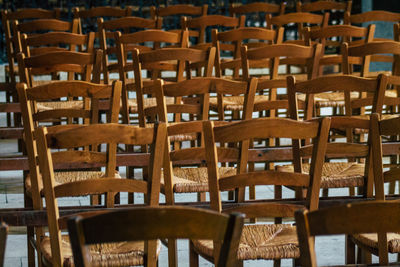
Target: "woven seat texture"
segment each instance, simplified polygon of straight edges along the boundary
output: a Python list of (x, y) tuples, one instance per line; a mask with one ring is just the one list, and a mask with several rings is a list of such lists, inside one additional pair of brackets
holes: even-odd
[[(238, 260), (270, 259), (293, 258), (298, 258), (300, 255), (296, 230), (296, 227), (288, 224), (259, 224), (255, 225), (245, 225), (242, 234), (238, 251)], [(211, 257), (213, 256), (213, 242), (210, 240), (196, 240), (193, 241), (195, 249), (204, 255)]]
[[(96, 245), (92, 245), (90, 249), (92, 266), (135, 266), (144, 264), (144, 241), (136, 241), (134, 242), (124, 242)], [(64, 258), (64, 267), (70, 267), (74, 266), (73, 257), (68, 235), (62, 235), (62, 251)], [(40, 246), (44, 257), (51, 262), (51, 246), (49, 237), (44, 237)], [(160, 251), (160, 242), (158, 242), (157, 256)]]
[[(332, 188), (351, 187), (362, 186), (364, 183), (364, 171), (365, 165), (363, 164), (351, 162), (350, 163), (344, 162), (328, 162), (323, 164), (321, 183), (321, 188)], [(277, 171), (288, 172), (294, 172), (293, 165), (285, 165), (281, 166), (277, 166)], [(302, 173), (308, 173), (310, 166), (309, 164), (302, 164)]]

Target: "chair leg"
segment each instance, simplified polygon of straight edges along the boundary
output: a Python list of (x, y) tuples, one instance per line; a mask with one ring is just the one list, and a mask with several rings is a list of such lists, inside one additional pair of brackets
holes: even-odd
[[(27, 246), (28, 266), (31, 267), (35, 267), (35, 250), (30, 241), (34, 239), (35, 230), (34, 227), (30, 226), (28, 226), (27, 229)], [(24, 197), (25, 207), (33, 207), (32, 199), (28, 196), (27, 197), (26, 193)]]
[(329, 193), (329, 189), (328, 188), (324, 188), (323, 190), (322, 188), (322, 196), (324, 197), (328, 197)]
[(273, 266), (276, 267), (280, 267), (281, 265), (281, 260), (280, 259), (277, 259), (273, 260)]
[(345, 250), (346, 256), (346, 264), (353, 264), (357, 263), (355, 261), (356, 250), (355, 252), (355, 243), (352, 241), (350, 236), (348, 235), (346, 235), (346, 242), (345, 246), (346, 252)]
[(195, 252), (192, 241), (189, 241), (190, 264), (189, 266), (192, 267), (198, 267), (199, 265), (199, 257), (197, 253)]
[(175, 239), (168, 239), (168, 263), (169, 267), (173, 266), (176, 267), (178, 266), (177, 255), (177, 240)]
[(206, 200), (206, 192), (199, 192), (197, 195), (198, 202), (205, 202)]

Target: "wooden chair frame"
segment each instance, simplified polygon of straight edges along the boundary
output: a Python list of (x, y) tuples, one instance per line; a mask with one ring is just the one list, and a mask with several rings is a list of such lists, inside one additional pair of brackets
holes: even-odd
[[(109, 124), (58, 126), (38, 128), (35, 133), (38, 142), (39, 164), (43, 179), (50, 236), (52, 262), (52, 266), (63, 266), (63, 252), (61, 248), (61, 229), (65, 226), (59, 222), (59, 208), (57, 202), (58, 197), (98, 194), (106, 193), (105, 206), (114, 208), (114, 198), (116, 192), (139, 192), (145, 194), (145, 203), (151, 206), (156, 206), (159, 202), (159, 195), (161, 168), (166, 132), (166, 125), (161, 123), (152, 129), (144, 129), (129, 125)], [(101, 155), (97, 152), (92, 152), (92, 158), (88, 161), (89, 165), (97, 162), (106, 166), (106, 177), (67, 183), (60, 185), (55, 185), (53, 165), (60, 160), (64, 162), (76, 162), (89, 155), (79, 155), (80, 151), (64, 151), (56, 152), (60, 155), (52, 153), (50, 149), (65, 149), (107, 143), (107, 153)], [(115, 178), (117, 144), (142, 145), (151, 145), (151, 151), (149, 159), (149, 174), (150, 178), (148, 182), (128, 179)], [(149, 266), (155, 266), (156, 258), (155, 254), (157, 245), (155, 241), (149, 241), (146, 250), (151, 255), (147, 258)]]
[[(278, 201), (270, 202), (245, 201), (245, 195), (244, 188), (253, 185), (267, 185), (291, 183), (296, 186), (308, 187), (306, 205), (312, 209), (318, 208), (320, 177), (330, 123), (330, 119), (326, 118), (311, 122), (297, 122), (292, 120), (279, 118), (260, 118), (222, 126), (214, 127), (214, 122), (210, 121), (202, 123), (205, 137), (206, 157), (208, 171), (210, 194), (210, 203), (212, 210), (228, 213), (233, 212), (243, 212), (247, 218), (266, 217), (284, 217), (292, 215), (299, 206), (286, 205)], [(279, 137), (292, 138), (292, 150), (294, 161), (301, 165), (300, 152), (301, 147), (297, 139), (313, 138), (312, 166), (313, 170), (308, 175), (296, 173), (297, 178), (289, 178), (292, 174), (273, 171), (264, 171), (248, 172), (247, 167), (249, 155), (249, 139)], [(236, 159), (238, 165), (237, 175), (226, 177), (219, 177), (218, 170), (219, 154), (230, 155), (232, 159)], [(237, 207), (226, 210), (222, 209), (220, 191), (235, 190), (236, 196), (234, 201), (241, 204)], [(239, 142), (239, 148), (235, 149), (229, 148), (217, 148), (216, 142), (228, 143)], [(201, 253), (196, 244), (192, 244), (192, 249), (197, 253)], [(263, 257), (258, 254), (250, 259), (257, 259)], [(292, 127), (296, 127), (296, 131), (288, 130)], [(279, 258), (266, 258), (277, 260)], [(206, 258), (210, 260), (210, 254)]]
[(301, 253), (300, 261), (302, 266), (317, 266), (317, 262), (315, 250), (315, 236), (328, 235), (349, 234), (378, 233), (379, 251), (379, 265), (389, 265), (388, 260), (387, 233), (392, 232), (400, 232), (400, 223), (397, 211), (400, 211), (400, 203), (396, 202), (376, 201), (369, 201), (371, 202), (354, 203), (327, 208), (314, 211), (302, 210), (297, 211), (295, 215), (298, 232), (298, 236)]
[[(214, 253), (218, 259), (218, 265), (223, 267), (236, 266), (236, 256), (238, 244), (244, 220), (243, 215), (237, 213), (228, 215), (218, 213), (201, 209), (172, 206), (159, 207), (128, 209), (103, 213), (85, 218), (80, 215), (69, 220), (68, 223), (69, 232), (73, 246), (74, 257), (76, 266), (91, 266), (88, 258), (89, 254), (88, 245), (103, 242), (108, 242), (138, 240), (151, 240), (159, 238), (171, 240), (179, 238), (202, 239), (210, 239), (214, 240), (215, 244), (221, 244), (221, 248)], [(105, 222), (99, 225), (99, 221)], [(170, 263), (169, 266), (175, 266)]]

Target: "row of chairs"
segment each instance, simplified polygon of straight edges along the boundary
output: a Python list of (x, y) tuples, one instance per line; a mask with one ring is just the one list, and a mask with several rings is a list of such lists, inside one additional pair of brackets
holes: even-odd
[[(246, 186), (266, 184), (284, 185), (308, 188), (306, 206), (312, 210), (318, 208), (319, 192), (324, 160), (324, 149), (331, 153), (332, 149), (326, 144), (330, 127), (330, 118), (305, 122), (283, 119), (258, 119), (223, 125), (215, 128), (213, 121), (199, 122), (203, 125), (205, 148), (205, 155), (208, 172), (208, 180), (210, 191), (210, 205), (213, 210), (228, 212), (236, 211), (243, 212), (248, 218), (268, 216), (287, 217), (293, 216), (294, 211), (299, 209), (299, 205), (279, 204), (277, 200), (271, 203), (250, 201), (247, 208), (243, 190)], [(110, 207), (114, 206), (113, 199), (113, 193), (130, 189), (119, 189), (116, 183), (127, 186), (131, 183), (139, 183), (134, 188), (149, 195), (146, 203), (157, 203), (158, 194), (147, 190), (159, 190), (159, 183), (163, 153), (154, 151), (161, 148), (161, 143), (166, 141), (165, 137), (151, 135), (153, 131), (160, 135), (162, 130), (166, 136), (166, 125), (160, 124), (154, 129), (148, 128), (142, 129), (131, 126), (98, 124), (90, 126), (74, 126), (42, 128), (38, 128), (39, 158), (42, 171), (50, 230), (50, 240), (52, 240), (52, 226), (58, 228), (58, 217), (51, 218), (52, 214), (58, 214), (54, 197), (68, 195), (68, 189), (73, 190), (69, 194), (80, 195), (92, 190), (96, 193), (108, 192), (105, 202)], [(107, 142), (116, 143), (128, 142), (124, 133), (134, 134), (130, 131), (138, 134), (137, 138), (128, 138), (136, 143), (130, 143), (140, 145), (154, 143), (151, 153), (155, 156), (150, 156), (150, 177), (151, 185), (146, 185), (145, 181), (140, 181), (102, 178), (98, 180), (90, 180), (80, 181), (59, 185), (55, 183), (52, 171), (52, 160), (47, 159), (51, 156), (50, 148), (64, 149), (79, 146), (86, 146), (93, 143), (102, 143), (102, 136), (111, 140)], [(246, 152), (251, 144), (247, 140), (255, 138), (269, 138), (279, 136), (293, 139), (314, 137), (311, 165), (309, 176), (301, 172), (289, 173), (270, 171), (250, 172), (248, 177), (246, 169), (247, 160), (252, 158), (250, 152)], [(247, 259), (268, 258), (290, 258), (299, 256), (296, 246), (285, 247), (280, 250), (283, 255), (262, 246), (254, 251), (248, 251), (252, 245), (251, 236), (262, 237), (259, 233), (272, 231), (277, 233), (283, 231), (286, 239), (291, 235), (295, 243), (296, 229), (292, 227), (283, 225), (245, 225), (241, 243), (238, 250), (238, 258), (242, 260)], [(219, 177), (217, 161), (238, 160), (238, 176)], [(235, 199), (239, 204), (223, 211), (220, 191), (236, 190), (237, 195)], [(192, 246), (194, 250), (210, 259), (214, 257), (211, 243), (194, 241)], [(381, 128), (390, 130), (381, 134), (394, 134), (394, 127), (386, 127), (386, 123), (390, 125), (397, 125), (400, 121), (396, 118), (386, 121), (382, 121)], [(231, 143), (241, 142), (234, 154), (234, 148), (218, 148), (215, 143)], [(295, 154), (299, 155), (299, 143), (293, 141), (292, 145), (293, 159), (301, 166), (301, 158), (295, 159)], [(64, 157), (55, 157), (66, 163), (69, 158), (76, 162), (77, 158), (60, 151)], [(179, 154), (188, 155), (183, 148), (173, 155), (179, 158)], [(378, 122), (379, 115), (375, 114), (372, 122)], [(171, 130), (175, 133), (178, 126), (171, 126)], [(112, 127), (119, 133), (117, 138), (113, 132)], [(363, 244), (363, 238), (356, 239), (359, 243)], [(368, 152), (376, 158), (374, 150)], [(100, 189), (103, 182), (107, 189)], [(95, 139), (90, 133), (97, 133)], [(379, 140), (381, 135), (371, 139)], [(148, 141), (140, 140), (141, 136)], [(376, 128), (373, 133), (380, 130)], [(112, 153), (110, 148), (107, 153)], [(249, 128), (254, 129), (250, 133)], [(140, 134), (139, 131), (147, 131)], [(57, 211), (51, 211), (55, 207)], [(363, 236), (364, 240), (369, 236)]]
[[(222, 94), (218, 94), (218, 98), (214, 98), (214, 105), (214, 109), (219, 110), (223, 110), (226, 108), (230, 107), (235, 106), (236, 110), (240, 110), (240, 106), (242, 106), (242, 109), (245, 104), (244, 100), (239, 100), (239, 102), (235, 101), (237, 99), (233, 98), (229, 98), (233, 101), (232, 102), (222, 106), (222, 108), (217, 106), (220, 103), (227, 103), (224, 101), (228, 98), (222, 96), (224, 95)], [(135, 75), (135, 79), (137, 79), (135, 84), (134, 87), (131, 86), (130, 88), (135, 88), (137, 93), (139, 92), (139, 94), (142, 93), (142, 89), (143, 90), (143, 94), (149, 93), (154, 95), (154, 92), (152, 92), (153, 88), (154, 87), (150, 86), (147, 88), (146, 87), (147, 84), (142, 80), (141, 79), (142, 75)], [(142, 72), (137, 70), (140, 68), (143, 69), (147, 65), (142, 62), (147, 58), (151, 58), (149, 53), (147, 57), (145, 54), (147, 53), (138, 52), (136, 56), (134, 55), (133, 61), (135, 60), (134, 58), (137, 58), (135, 64), (131, 64), (136, 67), (136, 73), (140, 73)], [(157, 105), (154, 105), (154, 101), (153, 101), (149, 99), (148, 102), (153, 102), (153, 105), (151, 105), (147, 106), (148, 110), (149, 110), (146, 117), (145, 112), (146, 108), (143, 108), (143, 112), (144, 116), (139, 114), (139, 122), (141, 119), (144, 123), (148, 117), (154, 116), (155, 113), (154, 108)], [(136, 105), (136, 111), (142, 110), (142, 109), (139, 108), (139, 104), (145, 107), (144, 103), (146, 102), (140, 97), (136, 97), (137, 100)], [(207, 59), (207, 56), (203, 56), (202, 58), (208, 60), (208, 68), (206, 69), (210, 70), (209, 66), (212, 65), (213, 61), (212, 58), (210, 61), (210, 56), (209, 56), (212, 52), (212, 49), (208, 51), (208, 57)], [(67, 62), (67, 58), (70, 57), (72, 58), (71, 54), (63, 52), (59, 54), (64, 54), (64, 55), (59, 62)], [(26, 58), (28, 59), (21, 61), (30, 63), (34, 64), (32, 66), (36, 65), (38, 61), (35, 62), (34, 58), (36, 57), (34, 56), (29, 58), (31, 58), (31, 59)], [(161, 49), (160, 51), (156, 51), (153, 55), (157, 59), (158, 57), (159, 59), (162, 54)], [(264, 89), (268, 88), (267, 86), (263, 88), (261, 87), (266, 85), (265, 84), (268, 81), (264, 81), (264, 85), (262, 85), (261, 86), (262, 82), (258, 81), (259, 87), (257, 84), (257, 89), (259, 88)], [(94, 62), (87, 59), (85, 61), (82, 56), (81, 59), (77, 59), (75, 63), (78, 62)], [(50, 67), (50, 70), (56, 71), (60, 70), (58, 66), (55, 66), (58, 64), (54, 64), (54, 66)], [(262, 102), (258, 102), (258, 107), (263, 110), (263, 105), (268, 105), (268, 103), (266, 104)], [(127, 87), (127, 82), (125, 82), (122, 87), (123, 91), (127, 92), (128, 86)], [(126, 123), (130, 121), (129, 116), (129, 112), (128, 115), (124, 113)], [(174, 88), (172, 84), (171, 87), (171, 96), (174, 96)], [(129, 111), (135, 111), (135, 103), (132, 104), (134, 104), (132, 109), (130, 108), (129, 107)], [(199, 51), (198, 54), (206, 55), (207, 53), (207, 52), (202, 51), (204, 52)], [(48, 60), (49, 55), (42, 56), (45, 62), (47, 58)], [(127, 64), (124, 69), (126, 69), (133, 68)], [(27, 86), (32, 86), (32, 84), (29, 84), (30, 77), (25, 81), (30, 85)], [(282, 47), (276, 46), (275, 45), (276, 50), (281, 50)], [(302, 48), (303, 50), (312, 51), (312, 49), (308, 48)], [(266, 49), (262, 50), (261, 48), (258, 52), (262, 52), (265, 54)], [(101, 56), (97, 53), (95, 58), (99, 59)], [(97, 71), (102, 67), (97, 67), (97, 69), (95, 73), (100, 73), (100, 71)], [(74, 71), (78, 68), (75, 67), (75, 69), (71, 69), (69, 70), (70, 72)], [(274, 88), (279, 87), (275, 84), (271, 85), (274, 86), (271, 88)], [(167, 52), (169, 51), (171, 54), (173, 50), (163, 50)], [(162, 85), (164, 88), (168, 88), (168, 84), (164, 85), (166, 86)], [(291, 51), (295, 51), (295, 47), (296, 46), (292, 46), (293, 50), (289, 50)], [(186, 50), (196, 54), (198, 52), (193, 52), (192, 50)], [(92, 76), (92, 77), (100, 77), (97, 74)], [(167, 190), (171, 190), (168, 186), (164, 189)], [(310, 57), (311, 53), (309, 51), (308, 53), (308, 57)], [(85, 79), (91, 79), (89, 78), (91, 77), (86, 75), (87, 78)], [(20, 69), (24, 70), (27, 68), (23, 67)], [(185, 76), (189, 77), (192, 75), (188, 74)], [(249, 49), (249, 51), (248, 55), (252, 54)], [(393, 45), (388, 43), (386, 47), (391, 45)], [(120, 55), (125, 55), (125, 53), (120, 53)], [(319, 57), (314, 56), (314, 60)], [(140, 90), (138, 90), (138, 85), (140, 85)], [(220, 117), (224, 117), (224, 113), (223, 115), (219, 115)], [(267, 97), (269, 96), (264, 96), (265, 99), (269, 98)], [(296, 55), (298, 55), (298, 53), (292, 52)], [(174, 67), (169, 67), (170, 69), (174, 69)], [(82, 68), (80, 68), (79, 71), (82, 72)], [(125, 105), (123, 104), (127, 101), (123, 101), (122, 105)], [(78, 45), (82, 45), (82, 41), (81, 44), (76, 44), (78, 47)], [(137, 64), (139, 61), (142, 65)], [(175, 185), (174, 184), (175, 189), (172, 190), (177, 190)], [(270, 46), (272, 47), (267, 47), (269, 48), (273, 48), (274, 46)], [(251, 94), (247, 94), (247, 96), (251, 96)], [(256, 55), (256, 52), (254, 52), (253, 55)], [(338, 29), (336, 28), (331, 28), (336, 30)], [(105, 57), (103, 53), (103, 58), (107, 58)], [(85, 72), (89, 74), (90, 71)], [(196, 84), (197, 81), (192, 82)], [(289, 46), (285, 46), (287, 47), (291, 47), (290, 44)], [(88, 38), (84, 40), (88, 40), (90, 38)], [(385, 50), (386, 53), (389, 50)], [(197, 56), (197, 59), (201, 57)], [(169, 59), (165, 57), (164, 57), (164, 59)], [(37, 56), (36, 60), (39, 58)], [(127, 108), (127, 106), (129, 105), (125, 104)], [(29, 77), (27, 74), (26, 77)], [(190, 86), (190, 83), (187, 84)], [(297, 51), (299, 51), (299, 49), (296, 50)], [(219, 53), (217, 53), (217, 57)], [(190, 60), (188, 61), (192, 61), (194, 60)], [(30, 70), (33, 74), (32, 70)], [(209, 76), (211, 75), (207, 75), (205, 76)], [(99, 78), (95, 79), (99, 80)], [(286, 85), (286, 81), (284, 84)], [(194, 88), (192, 84), (192, 88)], [(163, 91), (167, 91), (169, 90), (165, 90)], [(153, 111), (151, 110), (153, 107)], [(273, 34), (277, 35), (276, 33)], [(196, 66), (195, 64), (192, 65)], [(216, 47), (218, 47), (217, 44)], [(155, 60), (154, 57), (153, 60)], [(105, 69), (104, 66), (103, 69)], [(153, 76), (156, 77), (156, 76), (157, 75)], [(128, 97), (125, 98), (128, 99)], [(212, 102), (211, 99), (210, 102)], [(217, 105), (215, 105), (216, 102)], [(126, 108), (123, 109), (126, 110)], [(372, 44), (371, 47), (373, 46)], [(122, 47), (124, 46), (119, 46)], [(93, 55), (92, 58), (93, 60)], [(217, 63), (218, 65), (218, 60)], [(152, 64), (147, 64), (150, 65)], [(184, 72), (179, 72), (182, 73)], [(126, 75), (122, 76), (123, 77)], [(214, 93), (216, 92), (215, 90)], [(124, 93), (123, 96), (124, 98)], [(44, 108), (43, 106), (42, 109)], [(193, 138), (195, 137), (190, 137)]]
[[(153, 111), (152, 116), (156, 112), (161, 121), (167, 122), (167, 112), (173, 112), (172, 108), (178, 104), (166, 105), (164, 95), (170, 95), (176, 97), (183, 97), (187, 95), (195, 94), (199, 96), (205, 95), (199, 99), (200, 108), (194, 108), (195, 102), (187, 100), (189, 113), (194, 110), (208, 109), (204, 104), (208, 102), (207, 95), (211, 92), (217, 92), (218, 88), (222, 88), (226, 93), (226, 88), (232, 88), (235, 84), (241, 85), (241, 89), (236, 91), (247, 96), (247, 104), (254, 99), (250, 92), (254, 95), (257, 81), (253, 79), (248, 86), (246, 82), (237, 82), (216, 78), (200, 78), (183, 81), (176, 84), (164, 84), (160, 81), (156, 84), (153, 92), (155, 93), (157, 102), (157, 111)], [(113, 113), (108, 116), (114, 122), (118, 122), (119, 100), (120, 98), (117, 92), (121, 90), (121, 86), (120, 82), (114, 83), (113, 89), (114, 93), (111, 95), (110, 86), (102, 85), (92, 85), (82, 82), (59, 82), (41, 86), (30, 89), (22, 86), (19, 90), (21, 99), (30, 98), (30, 100), (20, 101), (29, 107), (35, 103), (34, 99), (40, 101), (46, 99), (45, 92), (50, 92), (48, 98), (52, 99), (67, 96), (82, 96), (86, 98), (90, 97), (105, 98), (106, 94), (94, 91), (107, 88), (108, 96), (113, 95), (112, 105), (109, 106)], [(353, 90), (358, 92), (363, 90), (375, 94), (373, 112), (380, 112), (381, 107), (377, 107), (382, 101), (384, 90), (386, 87), (387, 79), (382, 76), (377, 80), (371, 79), (359, 78), (351, 76), (337, 76), (335, 77), (324, 77), (308, 82), (301, 82), (293, 86), (289, 86), (289, 93), (290, 101), (295, 101), (293, 107), (298, 107), (297, 101), (296, 90), (308, 95), (325, 91), (331, 91), (333, 85), (339, 89), (349, 93)], [(177, 165), (183, 159), (187, 160), (192, 159), (196, 162), (201, 162), (204, 158), (204, 154), (199, 153), (199, 148), (191, 148), (172, 151), (169, 155), (170, 159), (164, 167), (164, 184), (161, 188), (164, 188), (167, 198), (167, 203), (173, 204), (173, 192), (179, 192), (176, 182), (177, 172), (171, 169), (171, 165)], [(350, 156), (368, 158), (368, 150), (365, 146), (356, 145), (357, 149), (350, 148), (348, 143), (341, 147), (339, 143), (332, 143), (328, 148), (331, 157), (338, 157), (339, 153), (347, 155), (353, 152)], [(72, 112), (69, 114), (62, 110), (57, 112), (53, 110), (45, 110), (35, 115), (29, 115), (28, 108), (22, 108), (24, 117), (24, 121), (32, 121), (32, 118), (49, 120), (51, 116), (71, 117), (76, 117), (80, 114), (85, 115), (89, 118), (94, 115), (86, 111), (82, 113)], [(201, 121), (170, 125), (169, 136), (174, 137), (179, 135), (183, 135), (187, 136), (193, 133), (201, 132)], [(369, 124), (368, 120), (356, 119), (349, 117), (335, 119), (335, 127), (340, 128), (342, 126), (352, 128), (369, 128)], [(32, 138), (32, 142), (26, 142), (33, 145), (35, 141), (32, 135), (33, 129), (35, 128), (33, 124), (24, 123), (26, 133), (25, 136)], [(40, 177), (38, 172), (36, 185), (33, 184), (33, 173), (31, 173), (30, 181), (37, 189), (32, 188), (32, 196), (34, 192), (41, 192)], [(58, 173), (58, 181), (56, 174), (55, 178), (58, 183), (71, 181), (70, 173), (67, 173), (67, 177), (62, 173)], [(33, 165), (31, 169), (38, 171), (35, 161), (37, 158), (41, 159), (41, 156), (38, 157), (34, 155), (35, 147), (27, 148), (32, 150), (30, 158)], [(255, 149), (248, 157), (256, 161), (265, 160), (259, 157), (260, 150)], [(67, 151), (61, 159), (64, 163), (67, 158), (72, 158), (74, 162), (80, 162), (79, 157), (70, 155), (71, 152)], [(273, 147), (268, 149), (270, 156), (268, 161), (275, 161), (279, 160), (278, 155), (282, 154), (282, 151), (278, 154), (272, 152)], [(357, 181), (367, 185), (366, 181), (370, 181), (370, 175), (361, 176)], [(79, 180), (89, 178), (87, 173), (74, 178)], [(37, 193), (37, 206), (41, 208), (41, 195)], [(90, 101), (93, 108), (99, 107), (98, 101)], [(210, 191), (211, 186), (206, 178), (206, 189), (203, 191)], [(251, 116), (251, 107), (246, 104), (247, 108), (246, 115)], [(184, 111), (184, 106), (176, 107), (179, 113)], [(93, 143), (99, 143), (92, 136), (90, 140)], [(318, 199), (320, 186), (318, 184), (316, 196)], [(68, 92), (68, 86), (73, 88), (74, 92)], [(85, 152), (82, 156), (86, 159), (90, 158)], [(222, 139), (220, 142), (228, 143), (231, 141)], [(102, 174), (97, 173), (91, 177), (95, 178)], [(246, 126), (247, 131), (249, 128), (257, 129), (257, 127)], [(114, 161), (111, 169), (115, 169), (116, 163)], [(294, 83), (293, 79), (289, 79), (289, 84)], [(79, 92), (78, 88), (80, 84), (83, 88)], [(98, 129), (96, 132), (101, 133), (106, 132)], [(226, 155), (236, 155), (236, 153), (231, 152)], [(324, 183), (329, 186), (329, 178)], [(236, 170), (232, 170), (229, 175), (234, 174)], [(193, 184), (185, 187), (195, 188)], [(294, 109), (296, 116), (291, 118), (296, 119), (298, 115)], [(298, 162), (294, 168), (299, 169)], [(263, 136), (262, 139), (269, 138), (269, 136)], [(237, 195), (243, 197), (243, 192)], [(322, 175), (325, 174), (321, 166)], [(282, 160), (291, 160), (286, 157)], [(193, 171), (200, 170), (196, 167)], [(160, 151), (159, 156), (164, 155)], [(325, 159), (321, 155), (320, 160)], [(154, 186), (160, 188), (160, 184)], [(182, 169), (187, 172), (189, 169)], [(345, 121), (341, 125), (340, 121)], [(204, 135), (205, 141), (208, 139)], [(82, 160), (82, 162), (87, 162), (87, 160)], [(53, 220), (53, 224), (58, 220)], [(183, 92), (179, 93), (180, 88)], [(69, 138), (73, 139), (72, 134)], [(59, 91), (60, 95), (55, 93)], [(72, 127), (76, 127), (72, 125), (67, 127)], [(95, 123), (98, 119), (93, 120)], [(150, 144), (153, 139), (149, 140)], [(94, 164), (91, 160), (89, 163)], [(354, 181), (354, 177), (350, 177)], [(370, 195), (372, 191), (368, 191)], [(48, 199), (45, 203), (49, 203)], [(232, 132), (237, 134), (237, 131)], [(175, 161), (175, 164), (170, 163)], [(221, 175), (220, 170), (218, 175)], [(371, 185), (367, 188), (372, 188)], [(72, 87), (70, 83), (74, 84)], [(370, 169), (365, 168), (366, 171)], [(324, 181), (322, 178), (322, 185)], [(357, 183), (356, 185), (363, 185)], [(64, 177), (68, 178), (63, 180)]]

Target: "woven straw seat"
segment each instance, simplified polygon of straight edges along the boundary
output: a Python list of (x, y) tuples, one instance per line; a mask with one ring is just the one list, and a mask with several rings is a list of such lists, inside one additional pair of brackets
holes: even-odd
[[(128, 100), (129, 112), (132, 113), (137, 113), (138, 111), (137, 100), (135, 99), (130, 99)], [(156, 98), (144, 98), (144, 108), (156, 107), (157, 105)], [(174, 98), (170, 97), (166, 97), (166, 100), (167, 104), (174, 104)]]
[[(227, 97), (223, 97), (223, 104), (224, 110), (229, 110), (238, 111), (243, 110), (244, 97), (242, 96), (225, 96)], [(210, 104), (210, 109), (215, 110), (219, 109), (218, 108), (218, 102), (217, 97), (210, 97), (209, 106)], [(269, 101), (269, 96), (260, 95), (256, 95), (255, 98), (255, 104), (266, 101)]]
[(58, 109), (82, 109), (83, 107), (83, 101), (79, 100), (72, 100), (70, 101), (57, 101), (43, 102), (39, 102), (37, 103), (37, 107), (39, 111), (51, 110)]
[[(323, 164), (321, 182), (321, 188), (334, 188), (351, 187), (362, 186), (364, 183), (364, 171), (365, 165), (363, 164), (352, 162), (349, 163), (345, 162), (327, 162)], [(277, 166), (277, 171), (288, 172), (293, 172), (293, 165), (286, 165), (282, 166)], [(302, 173), (308, 173), (310, 166), (309, 164), (302, 164)]]
[[(68, 171), (70, 172), (55, 172), (54, 174), (56, 186), (64, 183), (84, 180), (93, 179), (101, 177), (104, 177), (105, 173), (101, 171), (78, 171), (74, 172)], [(31, 195), (32, 191), (31, 176), (28, 174), (25, 180), (25, 187), (28, 194)], [(43, 186), (42, 179), (39, 179), (39, 187), (41, 191), (41, 195), (43, 195)], [(119, 174), (117, 173), (115, 177), (120, 178)]]
[[(362, 244), (375, 249), (378, 249), (378, 239), (377, 234), (371, 233), (369, 234), (359, 234), (353, 235), (353, 239), (358, 243)], [(389, 253), (399, 253), (400, 251), (400, 234), (396, 233), (387, 233), (387, 235), (388, 249)]]
[[(271, 259), (294, 258), (298, 258), (300, 255), (297, 237), (296, 227), (288, 224), (260, 224), (256, 225), (244, 225), (238, 251), (238, 259), (241, 260)], [(202, 254), (211, 257), (213, 256), (213, 242), (210, 240), (193, 240), (195, 250), (199, 251)]]
[[(144, 241), (136, 241), (134, 242), (124, 242), (104, 244), (96, 245), (92, 245), (90, 249), (91, 257), (91, 266), (135, 266), (144, 264)], [(61, 248), (64, 258), (64, 267), (70, 267), (74, 266), (73, 257), (69, 237), (63, 234), (62, 239)], [(47, 261), (51, 262), (51, 249), (50, 238), (45, 236), (40, 244), (43, 255)], [(160, 253), (160, 242), (158, 242), (157, 255)]]
[[(326, 92), (322, 93), (316, 94), (314, 96), (314, 100), (318, 108), (319, 107), (344, 107), (344, 102), (345, 104), (344, 98), (344, 94), (340, 92)], [(304, 94), (299, 94), (298, 96), (298, 100), (301, 101), (305, 102), (306, 95)], [(350, 96), (352, 97), (350, 98), (358, 98), (359, 96), (358, 92), (351, 92)]]
[[(173, 188), (174, 192), (180, 193), (197, 192), (209, 192), (208, 181), (207, 167), (182, 168), (173, 168), (173, 175), (174, 173), (173, 182), (174, 183)], [(237, 170), (233, 167), (219, 167), (219, 173), (220, 177), (225, 177), (235, 175)], [(164, 184), (164, 179), (162, 175), (161, 181), (162, 187)]]
[[(193, 141), (197, 139), (197, 133), (188, 133), (184, 134), (180, 134), (172, 136), (170, 136), (170, 141), (173, 142), (174, 142)], [(146, 123), (146, 128), (150, 128), (154, 127), (154, 124), (152, 123)], [(175, 122), (170, 122), (169, 125), (173, 125), (179, 123), (181, 122), (179, 122), (173, 123)]]

